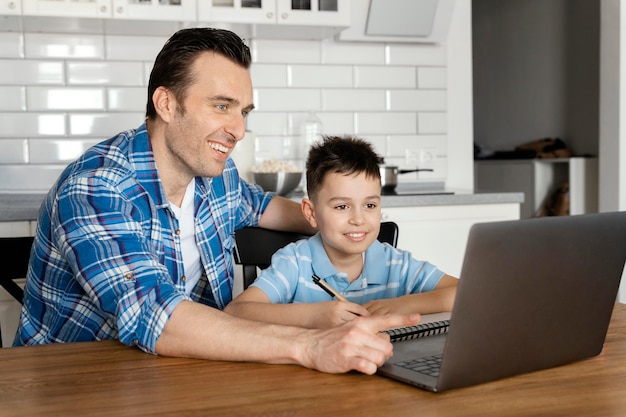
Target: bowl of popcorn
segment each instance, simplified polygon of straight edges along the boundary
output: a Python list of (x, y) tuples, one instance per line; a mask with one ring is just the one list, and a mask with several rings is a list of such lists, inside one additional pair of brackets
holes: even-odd
[(262, 164), (253, 166), (251, 170), (254, 182), (262, 187), (266, 191), (275, 192), (282, 196), (286, 196), (297, 188), (302, 178), (302, 171), (289, 162), (281, 160), (265, 160)]

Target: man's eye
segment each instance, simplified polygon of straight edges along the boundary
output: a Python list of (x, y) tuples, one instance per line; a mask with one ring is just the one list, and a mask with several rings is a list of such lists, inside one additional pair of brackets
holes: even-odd
[(224, 111), (228, 110), (228, 105), (224, 104), (219, 104), (216, 106), (219, 110)]

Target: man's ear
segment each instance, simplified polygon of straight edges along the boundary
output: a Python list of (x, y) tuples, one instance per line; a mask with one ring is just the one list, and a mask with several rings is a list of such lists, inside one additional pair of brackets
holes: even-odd
[(154, 92), (152, 96), (152, 100), (157, 113), (161, 119), (162, 119), (166, 122), (170, 122), (170, 120), (175, 111), (176, 101), (173, 95), (167, 88), (160, 86)]
[(301, 204), (301, 209), (303, 214), (305, 218), (313, 228), (318, 228), (317, 222), (315, 218), (314, 206), (312, 201), (307, 198), (303, 198)]

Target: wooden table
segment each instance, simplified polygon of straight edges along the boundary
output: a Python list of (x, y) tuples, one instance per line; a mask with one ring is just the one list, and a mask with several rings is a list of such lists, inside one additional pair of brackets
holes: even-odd
[(114, 341), (81, 343), (0, 349), (0, 416), (82, 416), (95, 415), (118, 416), (128, 415), (273, 416), (421, 416), (626, 416), (626, 306), (618, 305), (615, 309), (603, 352), (597, 357), (577, 363), (467, 388), (434, 394), (381, 377), (354, 373), (334, 375), (321, 373), (296, 366), (219, 362), (153, 356)]

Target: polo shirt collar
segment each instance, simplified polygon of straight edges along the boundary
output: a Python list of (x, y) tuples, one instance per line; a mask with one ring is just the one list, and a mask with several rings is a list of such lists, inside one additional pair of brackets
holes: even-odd
[[(387, 271), (386, 258), (383, 244), (376, 239), (365, 252), (365, 259), (363, 271), (358, 280), (365, 279), (368, 285), (381, 285), (386, 283), (388, 274)], [(309, 244), (311, 252), (313, 273), (325, 280), (331, 277), (337, 276), (340, 273), (331, 263), (324, 249), (320, 233), (319, 232), (309, 239)]]

